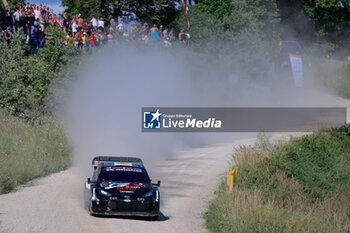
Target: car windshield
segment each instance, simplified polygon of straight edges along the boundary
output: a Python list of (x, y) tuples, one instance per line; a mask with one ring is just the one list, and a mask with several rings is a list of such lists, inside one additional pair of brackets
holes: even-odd
[(120, 183), (124, 182), (145, 183), (149, 183), (150, 181), (148, 176), (145, 170), (140, 168), (124, 167), (105, 167), (103, 168), (102, 168), (98, 178), (99, 181), (103, 181), (103, 180), (107, 181), (120, 182)]

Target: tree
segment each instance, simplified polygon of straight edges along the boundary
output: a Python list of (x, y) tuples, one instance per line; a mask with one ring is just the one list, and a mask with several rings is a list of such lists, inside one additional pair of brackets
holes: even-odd
[(3, 4), (5, 9), (8, 8), (8, 4), (6, 0), (2, 0)]
[[(332, 51), (339, 47), (339, 41), (349, 39), (350, 25), (350, 13), (340, 5), (340, 1), (336, 0), (331, 0), (327, 1), (321, 0), (277, 0), (278, 7), (281, 15), (281, 21), (282, 37), (297, 40), (306, 46), (316, 43), (320, 44), (325, 50)], [(348, 0), (342, 2), (346, 7)]]
[(144, 20), (151, 21), (158, 24), (167, 24), (171, 22), (175, 17), (175, 1), (171, 0), (88, 0), (84, 1), (68, 0), (62, 0), (62, 5), (67, 7), (68, 13), (75, 15), (79, 13), (85, 18), (90, 18), (93, 14), (97, 15), (102, 16), (107, 19), (112, 18), (116, 18), (122, 16), (135, 16), (139, 20)]
[(0, 63), (5, 65), (0, 66), (0, 107), (4, 108), (15, 114), (22, 116), (29, 119), (35, 118), (36, 114), (44, 112), (48, 110), (45, 108), (52, 80), (64, 74), (67, 70), (66, 66), (76, 61), (76, 57), (78, 50), (72, 45), (64, 47), (59, 45), (65, 39), (65, 35), (59, 28), (53, 28), (51, 32), (53, 39), (47, 41), (44, 47), (40, 49), (38, 53), (29, 55), (27, 51), (29, 46), (25, 43), (26, 37), (18, 31), (15, 31), (13, 35), (14, 37), (11, 41), (11, 45), (9, 46), (2, 42), (0, 44)]
[[(275, 0), (208, 0), (190, 7), (191, 21), (191, 30), (190, 28), (192, 48), (196, 51), (212, 58), (213, 62), (226, 63), (228, 72), (232, 71), (236, 73), (241, 72), (240, 75), (258, 76), (266, 72), (269, 66), (268, 61), (278, 44), (277, 24), (279, 21), (279, 16)], [(184, 7), (179, 15), (174, 25), (180, 29), (186, 29), (186, 19)]]
[[(0, 2), (1, 3), (0, 6), (1, 4), (3, 8), (4, 6), (4, 10), (5, 8), (6, 10), (9, 5), (11, 9), (16, 9), (19, 5), (20, 4), (24, 4), (24, 0), (2, 0), (2, 2)], [(1, 7), (0, 8), (1, 10)]]

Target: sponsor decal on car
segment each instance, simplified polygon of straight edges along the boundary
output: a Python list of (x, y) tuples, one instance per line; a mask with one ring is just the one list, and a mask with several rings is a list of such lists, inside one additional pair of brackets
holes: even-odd
[(127, 167), (104, 167), (106, 168), (102, 168), (102, 172), (115, 171), (122, 171), (137, 172), (144, 172), (143, 170), (139, 168)]
[(111, 183), (106, 187), (105, 188), (105, 189), (109, 189), (116, 188), (118, 190), (132, 190), (134, 191), (143, 187), (144, 187), (144, 184), (142, 183)]

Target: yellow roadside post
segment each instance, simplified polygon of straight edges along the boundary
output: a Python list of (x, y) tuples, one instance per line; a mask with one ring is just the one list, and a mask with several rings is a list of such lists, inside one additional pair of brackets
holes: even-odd
[(234, 170), (230, 169), (229, 170), (227, 174), (227, 184), (229, 188), (229, 191), (233, 191), (233, 187), (234, 187), (237, 176), (238, 168), (237, 166)]

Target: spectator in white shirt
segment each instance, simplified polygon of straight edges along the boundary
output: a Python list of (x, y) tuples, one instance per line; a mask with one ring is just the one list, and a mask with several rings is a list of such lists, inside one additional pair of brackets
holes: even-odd
[(121, 20), (117, 27), (118, 27), (119, 32), (122, 32), (123, 30), (123, 20)]
[(17, 29), (19, 27), (21, 14), (19, 9), (17, 9), (17, 11), (13, 14), (15, 22), (15, 28)]
[(39, 7), (38, 7), (34, 10), (35, 18), (36, 19), (38, 19), (40, 17), (41, 13), (39, 9)]
[(78, 26), (76, 22), (76, 20), (75, 20), (72, 25), (72, 27), (71, 25), (72, 29), (73, 37), (74, 37), (78, 30)]
[(95, 16), (93, 15), (91, 20), (90, 21), (92, 24), (93, 28), (95, 28), (95, 30), (98, 26), (98, 22)]
[(104, 22), (102, 17), (99, 17), (98, 20), (98, 28), (104, 28)]

